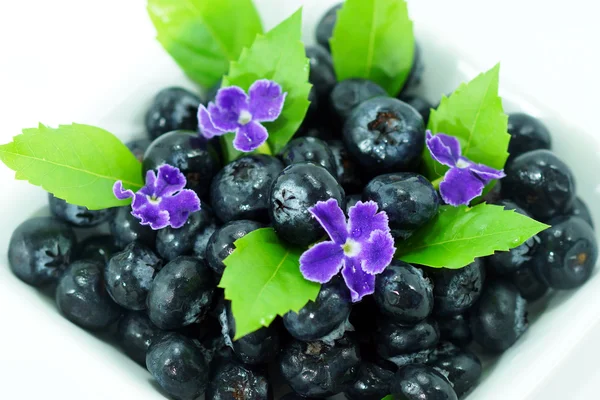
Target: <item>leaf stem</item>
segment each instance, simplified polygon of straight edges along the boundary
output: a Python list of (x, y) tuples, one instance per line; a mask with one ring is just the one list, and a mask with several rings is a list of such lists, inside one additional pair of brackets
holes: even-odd
[(442, 176), (431, 182), (433, 186), (436, 190), (438, 190), (442, 181), (443, 181), (444, 177)]

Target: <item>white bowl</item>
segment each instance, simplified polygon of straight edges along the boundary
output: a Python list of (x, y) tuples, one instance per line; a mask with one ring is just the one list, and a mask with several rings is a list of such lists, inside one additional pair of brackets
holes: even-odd
[[(0, 172), (2, 187), (0, 226), (4, 227), (0, 233), (0, 305), (2, 309), (0, 328), (0, 397), (19, 399), (143, 399), (147, 400), (163, 398), (152, 383), (150, 375), (115, 348), (60, 317), (51, 299), (16, 279), (9, 271), (6, 259), (7, 246), (11, 233), (19, 223), (46, 206), (46, 195), (41, 189), (13, 180), (13, 173), (2, 166)], [(480, 384), (469, 396), (469, 400), (588, 398), (579, 396), (569, 388), (583, 385), (583, 372), (596, 368), (596, 361), (587, 357), (589, 351), (599, 353), (591, 333), (600, 321), (600, 308), (597, 294), (600, 290), (600, 279), (597, 273), (578, 291), (555, 293), (534, 306), (537, 312), (532, 315), (530, 329), (514, 346), (494, 361), (486, 362), (487, 369)], [(137, 25), (148, 36), (137, 48), (135, 67), (123, 66), (127, 73), (115, 77), (115, 89), (105, 91), (102, 98), (89, 97), (89, 113), (80, 113), (80, 122), (90, 122), (111, 130), (126, 140), (143, 134), (143, 114), (153, 95), (161, 88), (170, 85), (193, 86), (163, 51), (152, 41), (153, 29), (138, 14)], [(524, 111), (542, 119), (552, 132), (555, 152), (570, 165), (577, 179), (578, 194), (590, 204), (596, 224), (600, 224), (600, 212), (597, 195), (600, 138), (575, 128), (553, 110), (521, 94), (502, 76), (501, 89), (507, 111)], [(491, 67), (473, 62), (464, 51), (445, 41), (443, 35), (416, 22), (417, 36), (422, 48), (426, 68), (422, 93), (436, 103), (442, 94), (450, 92), (460, 83)], [(266, 28), (272, 27), (301, 4), (305, 5), (305, 38), (307, 43), (313, 42), (314, 25), (323, 13), (336, 0), (257, 0)], [(7, 142), (11, 135), (4, 131), (1, 142)], [(144, 13), (141, 3), (135, 12)]]

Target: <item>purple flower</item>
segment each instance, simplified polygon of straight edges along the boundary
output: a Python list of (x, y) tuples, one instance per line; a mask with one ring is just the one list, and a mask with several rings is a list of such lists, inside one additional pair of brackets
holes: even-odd
[(475, 163), (461, 155), (461, 147), (457, 138), (443, 134), (432, 135), (431, 131), (428, 130), (426, 134), (426, 144), (433, 159), (442, 164), (450, 167), (439, 187), (440, 193), (444, 201), (451, 206), (468, 205), (471, 200), (481, 195), (485, 186), (493, 180), (502, 178), (506, 176), (502, 170), (497, 170), (482, 164)]
[(388, 218), (386, 212), (378, 212), (378, 205), (373, 201), (359, 202), (349, 210), (349, 219), (347, 223), (344, 214), (335, 199), (331, 199), (325, 202), (319, 202), (309, 210), (327, 232), (331, 241), (322, 242), (315, 245), (303, 253), (300, 259), (300, 269), (304, 277), (308, 280), (321, 283), (329, 282), (342, 269), (342, 275), (350, 291), (354, 302), (360, 301), (363, 296), (374, 293), (375, 275), (381, 273), (391, 262), (395, 252), (394, 241), (388, 225)]
[(229, 132), (235, 132), (235, 138), (233, 142), (234, 148), (240, 151), (247, 152), (255, 150), (265, 142), (268, 136), (267, 130), (260, 122), (274, 122), (281, 114), (287, 93), (283, 93), (280, 85), (272, 81), (264, 79), (253, 83), (247, 94), (241, 88), (234, 86), (219, 89), (214, 103), (210, 102), (207, 109), (204, 105), (200, 105), (198, 112), (199, 127), (202, 135), (209, 139), (215, 136), (220, 136)]
[(174, 228), (181, 228), (190, 214), (200, 210), (200, 201), (197, 195), (193, 190), (185, 189), (186, 179), (179, 169), (168, 165), (163, 165), (158, 168), (158, 177), (152, 169), (146, 173), (146, 185), (136, 193), (131, 190), (124, 190), (121, 180), (114, 183), (113, 192), (118, 199), (123, 200), (133, 197), (132, 208), (132, 215), (139, 219), (142, 225), (148, 225), (156, 231), (170, 225)]

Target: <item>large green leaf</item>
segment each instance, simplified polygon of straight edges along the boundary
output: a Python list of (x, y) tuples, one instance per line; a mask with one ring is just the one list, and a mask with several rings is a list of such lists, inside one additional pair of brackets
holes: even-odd
[[(270, 79), (281, 85), (283, 90), (287, 95), (283, 110), (280, 116), (276, 121), (264, 124), (269, 133), (268, 144), (272, 153), (276, 154), (281, 150), (297, 131), (303, 120), (310, 104), (308, 97), (311, 87), (308, 82), (309, 68), (309, 61), (306, 57), (303, 43), (301, 41), (302, 11), (301, 9), (264, 35), (258, 35), (250, 48), (244, 50), (237, 62), (232, 62), (228, 75), (223, 78), (223, 86), (237, 86), (247, 91), (254, 82), (259, 79)], [(232, 134), (227, 134), (224, 138), (228, 162), (241, 155), (230, 145), (232, 141)]]
[[(461, 85), (449, 98), (443, 97), (439, 107), (431, 112), (428, 127), (434, 134), (443, 133), (457, 137), (461, 143), (463, 155), (475, 162), (484, 164), (502, 170), (509, 155), (507, 151), (511, 135), (507, 131), (508, 117), (504, 112), (501, 99), (498, 94), (500, 64), (485, 73), (481, 74), (468, 83)], [(439, 178), (447, 171), (447, 167), (441, 165), (433, 160), (427, 149), (425, 149), (424, 156), (426, 175), (432, 180)]]
[(0, 160), (16, 172), (16, 179), (25, 180), (44, 189), (67, 202), (94, 210), (126, 205), (132, 201), (121, 201), (116, 199), (112, 190), (115, 181), (121, 180), (126, 188), (138, 190), (144, 185), (141, 164), (123, 143), (112, 134), (100, 128), (82, 124), (62, 125), (55, 129), (40, 124), (38, 128), (24, 129), (22, 134), (14, 137), (13, 142), (0, 146)]
[(354, 78), (362, 78), (371, 80), (377, 83), (387, 90), (390, 95), (395, 96), (402, 88), (410, 72), (413, 63), (415, 48), (415, 40), (413, 30), (413, 24), (409, 17), (407, 5), (404, 0), (347, 0), (338, 12), (337, 20), (332, 37), (330, 41), (335, 70), (339, 80)]
[(207, 88), (216, 84), (228, 70), (230, 61), (236, 60), (244, 48), (251, 44), (256, 35), (263, 32), (260, 18), (251, 0), (148, 0), (148, 12), (157, 31), (157, 39), (192, 80)]
[(232, 310), (236, 323), (236, 340), (264, 326), (269, 326), (277, 315), (281, 316), (290, 311), (298, 312), (308, 301), (316, 299), (320, 289), (320, 285), (304, 279), (299, 268), (299, 259), (303, 250), (288, 245), (280, 241), (272, 228), (264, 228), (252, 232), (235, 242), (236, 250), (224, 260), (226, 267), (219, 286), (225, 290), (225, 298), (231, 301)]
[(406, 262), (438, 268), (444, 267), (454, 269), (463, 267), (473, 262), (475, 258), (491, 255), (496, 251), (506, 251), (520, 245), (549, 226), (510, 210), (505, 210), (500, 206), (481, 204), (471, 208), (464, 206), (458, 207), (442, 206), (437, 217), (421, 228), (408, 240), (396, 243), (397, 250), (396, 257)]

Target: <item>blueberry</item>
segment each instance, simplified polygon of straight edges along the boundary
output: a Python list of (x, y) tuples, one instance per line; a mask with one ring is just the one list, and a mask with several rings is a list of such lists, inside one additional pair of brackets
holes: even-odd
[(344, 126), (343, 133), (344, 142), (350, 154), (365, 168), (371, 171), (384, 172), (404, 171), (415, 168), (421, 157), (424, 145), (425, 138), (423, 119), (417, 111), (407, 104), (393, 98), (377, 97), (364, 102), (354, 109)]
[(572, 208), (568, 214), (574, 216), (581, 218), (589, 224), (593, 229), (594, 227), (593, 219), (589, 209), (587, 205), (581, 198), (577, 197), (574, 202)]
[(540, 280), (536, 275), (532, 265), (529, 265), (516, 271), (509, 276), (510, 281), (514, 284), (522, 297), (528, 301), (532, 302), (541, 298), (547, 293), (549, 289), (547, 285)]
[(329, 102), (336, 118), (343, 123), (348, 119), (355, 108), (367, 100), (377, 97), (384, 96), (388, 96), (387, 92), (379, 85), (371, 81), (364, 79), (353, 78), (344, 80), (336, 84), (329, 97)]
[(310, 398), (298, 395), (298, 394), (291, 392), (293, 393), (289, 393), (283, 396), (280, 400), (315, 400), (315, 398)]
[(284, 315), (283, 319), (284, 325), (288, 332), (296, 339), (306, 341), (312, 341), (320, 339), (329, 334), (346, 322), (350, 314), (351, 308), (351, 301), (348, 289), (341, 279), (335, 279), (323, 285), (315, 302), (311, 301), (301, 309), (298, 313), (291, 311)]
[[(283, 169), (283, 164), (276, 158), (265, 155), (251, 155), (240, 158), (225, 166), (213, 179), (210, 190), (211, 203), (218, 218), (224, 223), (235, 220), (245, 219), (260, 220), (268, 220), (268, 200), (272, 183)], [(287, 149), (293, 142), (310, 139), (296, 139), (289, 143)]]
[(193, 190), (201, 197), (208, 193), (208, 189), (211, 181), (214, 176), (220, 169), (220, 163), (218, 155), (212, 144), (206, 141), (195, 132), (187, 131), (174, 131), (163, 135), (154, 140), (144, 155), (143, 166), (144, 175), (149, 170), (156, 170), (160, 165), (168, 164), (178, 168), (185, 176), (187, 180), (186, 187)]
[(129, 312), (119, 321), (117, 335), (117, 341), (126, 354), (134, 361), (145, 367), (146, 365), (146, 353), (153, 341), (158, 340), (165, 334), (153, 325), (145, 313), (139, 312)]
[(400, 369), (396, 374), (392, 382), (391, 389), (392, 393), (398, 398), (404, 400), (457, 400), (458, 398), (452, 386), (443, 375), (431, 367), (424, 365), (409, 365)]
[(349, 210), (354, 206), (360, 201), (362, 200), (362, 195), (358, 194), (356, 195), (352, 195), (346, 196), (346, 210), (345, 208), (346, 215), (349, 215)]
[(333, 176), (323, 167), (310, 163), (300, 163), (287, 166), (274, 182), (271, 193), (269, 210), (272, 224), (279, 236), (291, 243), (302, 246), (306, 246), (320, 239), (324, 234), (322, 227), (309, 211), (310, 207), (314, 206), (319, 201), (326, 201), (330, 199), (335, 199), (343, 210), (345, 206), (344, 202), (345, 196), (344, 191)]
[(321, 166), (325, 168), (335, 177), (337, 177), (337, 165), (333, 153), (325, 141), (316, 138), (306, 137), (292, 139), (284, 148), (281, 153), (281, 159), (286, 166), (306, 162), (310, 162)]
[(573, 289), (582, 285), (590, 278), (598, 257), (598, 247), (593, 229), (583, 220), (577, 217), (562, 217), (551, 222), (553, 226), (539, 234), (540, 243), (533, 262), (536, 274), (540, 280), (550, 287), (557, 289)]
[(486, 350), (492, 352), (502, 352), (511, 347), (528, 328), (527, 315), (527, 301), (521, 297), (515, 286), (502, 280), (496, 280), (489, 283), (483, 293), (480, 300), (472, 309), (470, 319), (470, 325), (474, 340)]
[(421, 96), (410, 94), (408, 95), (404, 95), (400, 97), (400, 100), (406, 103), (415, 109), (422, 117), (425, 125), (428, 123), (431, 110), (435, 107), (428, 100)]
[(506, 177), (502, 181), (502, 193), (504, 197), (510, 199), (527, 211), (535, 218), (546, 221), (554, 216), (564, 214), (572, 207), (575, 197), (575, 181), (571, 171), (567, 165), (551, 152), (547, 150), (537, 150), (520, 155), (506, 167)]
[(234, 242), (252, 231), (262, 228), (262, 224), (253, 221), (245, 220), (233, 221), (217, 229), (211, 237), (206, 248), (206, 258), (211, 269), (219, 275), (222, 275), (225, 268), (223, 261), (235, 250)]
[(180, 328), (193, 323), (206, 314), (211, 304), (216, 284), (210, 270), (202, 260), (187, 256), (181, 256), (166, 264), (155, 277), (147, 297), (148, 314), (152, 322), (161, 329), (168, 330)]
[(521, 113), (509, 114), (508, 123), (508, 132), (511, 136), (511, 138), (508, 150), (510, 154), (509, 161), (510, 161), (522, 154), (535, 150), (542, 149), (551, 149), (551, 136), (547, 128), (537, 119), (529, 115)]
[(394, 237), (404, 239), (410, 237), (412, 233), (430, 220), (437, 214), (440, 201), (437, 192), (429, 181), (423, 176), (413, 173), (404, 173), (400, 172), (381, 175), (376, 177), (368, 183), (363, 192), (363, 201), (371, 200), (377, 203), (380, 211), (385, 211), (389, 218), (389, 226)]
[(418, 43), (415, 43), (415, 50), (413, 62), (410, 73), (406, 80), (400, 94), (401, 97), (405, 97), (407, 93), (412, 93), (418, 88), (421, 83), (425, 69), (422, 54), (421, 48)]
[(57, 218), (49, 217), (36, 217), (28, 220), (19, 225), (12, 234), (9, 245), (8, 256), (10, 268), (19, 279), (33, 286), (39, 287), (56, 282), (60, 277), (69, 264), (76, 242), (76, 237), (71, 227)]
[(57, 287), (55, 296), (58, 309), (70, 321), (86, 329), (93, 330), (103, 330), (118, 320), (121, 314), (121, 310), (112, 300), (106, 290), (103, 275), (104, 264), (91, 260), (83, 260), (72, 263), (62, 276)]
[(124, 250), (114, 255), (110, 260), (105, 271), (106, 286), (109, 293), (115, 302), (126, 309), (137, 311), (146, 309), (146, 299), (152, 283), (155, 276), (162, 266), (162, 262), (151, 250), (141, 243), (133, 242), (127, 246)]
[(201, 232), (196, 235), (193, 247), (193, 255), (198, 258), (207, 259), (207, 254), (206, 250), (207, 250), (210, 239), (217, 229), (217, 224), (213, 224), (208, 226)]
[(360, 367), (357, 379), (351, 387), (345, 391), (347, 399), (352, 400), (380, 400), (390, 393), (390, 388), (391, 382), (394, 377), (394, 372), (385, 369), (373, 363), (362, 363)]
[(452, 385), (454, 390), (459, 397), (468, 392), (475, 387), (481, 376), (482, 372), (482, 367), (481, 362), (476, 355), (467, 350), (459, 348), (450, 343), (446, 342), (439, 345), (433, 352), (429, 359), (428, 364), (447, 378)]
[(338, 181), (346, 191), (353, 192), (359, 192), (364, 186), (358, 167), (354, 161), (350, 157), (342, 141), (338, 140), (333, 140), (328, 142), (329, 148), (333, 154), (335, 162), (338, 180)]
[(316, 30), (316, 39), (318, 43), (329, 51), (330, 47), (329, 41), (333, 34), (334, 27), (337, 21), (337, 14), (338, 10), (342, 8), (343, 4), (344, 3), (340, 3), (329, 9), (321, 19), (318, 24)]
[(85, 207), (75, 205), (68, 203), (64, 200), (60, 199), (49, 193), (48, 195), (49, 207), (52, 214), (58, 218), (76, 227), (93, 227), (109, 220), (112, 216), (114, 211), (113, 209), (89, 210)]
[(116, 246), (122, 248), (135, 241), (140, 242), (149, 246), (154, 246), (156, 238), (156, 231), (152, 230), (149, 226), (140, 224), (140, 221), (131, 214), (131, 207), (127, 207), (118, 208), (113, 219), (109, 223), (110, 232), (113, 236)]
[(284, 379), (296, 393), (304, 397), (314, 397), (321, 398), (331, 396), (347, 390), (356, 380), (361, 361), (358, 346), (352, 338), (345, 336), (332, 346), (319, 341), (313, 342), (307, 342), (292, 340), (283, 350), (279, 359), (279, 367)]
[(146, 363), (148, 370), (163, 390), (176, 400), (193, 400), (204, 393), (209, 380), (209, 363), (204, 354), (204, 349), (197, 343), (183, 336), (171, 332), (151, 344), (146, 356)]
[(441, 339), (447, 341), (451, 342), (457, 346), (462, 347), (469, 345), (472, 341), (472, 335), (470, 330), (468, 318), (467, 318), (462, 314), (444, 318), (442, 317), (437, 319)]
[[(308, 123), (302, 125), (294, 136), (295, 138), (302, 137), (312, 137), (326, 141), (334, 139), (336, 135), (333, 129), (326, 124), (318, 123), (314, 126)], [(308, 119), (308, 117), (304, 120)]]
[(470, 308), (479, 298), (481, 294), (485, 277), (485, 269), (481, 260), (475, 260), (474, 262), (460, 269), (450, 269), (444, 268), (433, 271), (432, 277), (434, 281), (434, 298), (435, 302), (434, 313), (439, 316), (451, 316), (461, 314)]
[(201, 99), (196, 95), (182, 88), (172, 87), (161, 90), (156, 96), (147, 112), (145, 122), (147, 131), (151, 139), (155, 139), (164, 134), (176, 130), (197, 130), (198, 124), (197, 115), (198, 109)]
[(333, 62), (331, 56), (326, 49), (318, 45), (313, 46), (306, 46), (306, 56), (309, 60), (310, 64), (310, 68), (309, 81), (313, 86), (318, 103), (325, 103), (328, 97), (336, 83), (336, 78), (333, 66)]
[(128, 148), (141, 163), (142, 163), (144, 154), (150, 145), (152, 141), (146, 138), (142, 138), (144, 139), (139, 139), (133, 140), (125, 144)]
[(423, 350), (429, 350), (435, 347), (439, 340), (439, 330), (436, 321), (432, 319), (427, 319), (411, 326), (401, 324), (392, 320), (384, 318), (380, 318), (374, 333), (374, 341), (377, 347), (377, 352), (383, 359), (392, 359), (419, 352)]
[(214, 232), (215, 226), (214, 218), (209, 207), (203, 204), (201, 210), (191, 214), (183, 226), (177, 229), (175, 229), (169, 226), (158, 231), (156, 242), (156, 249), (159, 255), (166, 261), (170, 261), (181, 255), (191, 255), (198, 237), (208, 232)]
[(109, 235), (98, 235), (89, 237), (77, 245), (74, 259), (77, 260), (89, 259), (98, 261), (107, 264), (110, 259), (119, 249), (115, 244), (113, 238)]
[(376, 279), (374, 297), (380, 312), (399, 322), (410, 324), (418, 322), (424, 319), (431, 314), (434, 305), (433, 292), (433, 286), (430, 280), (424, 276), (423, 271), (399, 260), (393, 260), (383, 273), (379, 274)]
[(257, 370), (250, 369), (237, 361), (230, 359), (221, 359), (216, 365), (210, 376), (210, 380), (207, 388), (205, 400), (268, 400), (272, 399), (271, 387), (265, 374)]

